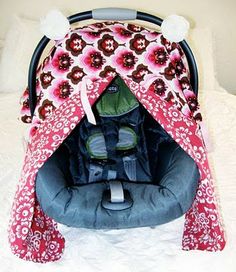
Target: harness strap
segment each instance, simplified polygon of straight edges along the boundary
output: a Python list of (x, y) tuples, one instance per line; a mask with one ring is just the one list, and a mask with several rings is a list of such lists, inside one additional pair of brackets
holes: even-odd
[(130, 181), (136, 181), (137, 179), (137, 159), (135, 155), (129, 155), (131, 156), (127, 156), (123, 157), (123, 161), (124, 167), (125, 172)]
[(93, 182), (100, 181), (102, 178), (103, 171), (103, 167), (97, 164), (95, 164), (91, 163), (89, 167), (89, 182)]

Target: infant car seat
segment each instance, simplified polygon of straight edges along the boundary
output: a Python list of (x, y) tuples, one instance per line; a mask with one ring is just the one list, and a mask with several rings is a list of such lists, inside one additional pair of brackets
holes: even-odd
[(65, 240), (57, 228), (57, 222), (73, 227), (82, 227), (100, 229), (115, 229), (159, 225), (170, 221), (185, 214), (186, 218), (183, 237), (183, 249), (222, 250), (225, 244), (224, 233), (217, 209), (217, 205), (202, 132), (202, 120), (197, 99), (197, 69), (192, 53), (185, 41), (178, 43), (168, 41), (161, 33), (137, 25), (111, 21), (109, 20), (139, 19), (161, 25), (162, 19), (145, 13), (124, 9), (100, 9), (77, 14), (69, 17), (70, 23), (87, 19), (104, 19), (110, 21), (101, 22), (70, 30), (63, 39), (57, 40), (47, 56), (38, 67), (38, 63), (42, 52), (49, 41), (46, 37), (41, 40), (33, 55), (29, 72), (29, 84), (22, 97), (21, 120), (30, 124), (29, 139), (22, 174), (13, 205), (9, 229), (9, 239), (13, 253), (21, 258), (38, 262), (55, 261), (61, 257)]
[(191, 206), (195, 195), (199, 177), (197, 165), (191, 157), (183, 151), (141, 105), (130, 91), (121, 78), (117, 77), (110, 84), (95, 105), (97, 124), (92, 126), (85, 117), (59, 148), (44, 164), (39, 170), (36, 179), (36, 190), (37, 198), (44, 212), (58, 222), (75, 227), (98, 228), (124, 228), (156, 225), (170, 221), (184, 214)]

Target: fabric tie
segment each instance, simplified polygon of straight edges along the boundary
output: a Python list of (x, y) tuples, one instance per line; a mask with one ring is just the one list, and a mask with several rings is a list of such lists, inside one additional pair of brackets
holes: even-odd
[(81, 97), (81, 102), (86, 115), (89, 123), (96, 125), (96, 122), (95, 117), (92, 110), (91, 105), (90, 105), (87, 93), (89, 87), (93, 82), (88, 78), (83, 78), (83, 81), (81, 83), (81, 91), (80, 89)]

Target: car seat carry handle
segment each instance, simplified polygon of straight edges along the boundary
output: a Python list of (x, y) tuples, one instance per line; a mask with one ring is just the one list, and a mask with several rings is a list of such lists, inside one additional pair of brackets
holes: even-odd
[(92, 18), (96, 20), (135, 20), (137, 17), (137, 11), (132, 9), (120, 8), (100, 8), (92, 10)]

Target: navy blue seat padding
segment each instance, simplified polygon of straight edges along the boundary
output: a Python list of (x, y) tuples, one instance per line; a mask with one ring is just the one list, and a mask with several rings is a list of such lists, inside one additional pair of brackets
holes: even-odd
[[(103, 167), (103, 175), (98, 181), (107, 180), (108, 172), (110, 170), (116, 170), (118, 180), (129, 180), (124, 169), (123, 159), (124, 155), (122, 150), (118, 151), (114, 148), (117, 144), (118, 140), (119, 130), (122, 126), (127, 126), (137, 135), (137, 143), (135, 146), (135, 150), (131, 152), (136, 158), (136, 164), (137, 171), (136, 176), (138, 181), (147, 182), (151, 182), (152, 176), (150, 172), (150, 166), (147, 147), (147, 143), (146, 139), (151, 134), (148, 131), (152, 126), (157, 139), (168, 139), (170, 138), (157, 122), (152, 123), (151, 125), (149, 121), (149, 128), (143, 129), (143, 124), (146, 124), (150, 117), (150, 115), (147, 116), (145, 108), (140, 106), (121, 116), (109, 117), (101, 117), (97, 118), (97, 125), (95, 126), (89, 123), (85, 117), (66, 140), (66, 146), (68, 147), (70, 154), (70, 170), (72, 174), (74, 184), (79, 185), (87, 184), (89, 181), (90, 159), (90, 155), (87, 149), (86, 143), (89, 136), (97, 133), (102, 132), (104, 136), (106, 150), (110, 151), (108, 157), (110, 162), (111, 161), (115, 163), (106, 163)], [(166, 135), (160, 135), (162, 130)], [(156, 156), (157, 151), (155, 148), (154, 152)], [(148, 135), (145, 134), (147, 131)]]
[(104, 209), (101, 205), (102, 195), (104, 191), (108, 188), (106, 182), (90, 183), (78, 186), (74, 184), (70, 169), (70, 154), (65, 144), (62, 144), (59, 148), (47, 161), (39, 170), (36, 180), (36, 190), (37, 198), (44, 212), (58, 222), (69, 226), (101, 229), (118, 228), (125, 228), (147, 226), (151, 226), (166, 223), (184, 214), (191, 206), (195, 196), (199, 177), (199, 171), (193, 159), (188, 155), (173, 141), (164, 141), (158, 144), (158, 149), (156, 153), (157, 160), (153, 157), (152, 163), (158, 163), (152, 171), (155, 175), (152, 183), (132, 182), (123, 181), (123, 187), (129, 191), (133, 201), (133, 206), (127, 210), (119, 211), (112, 211)]

